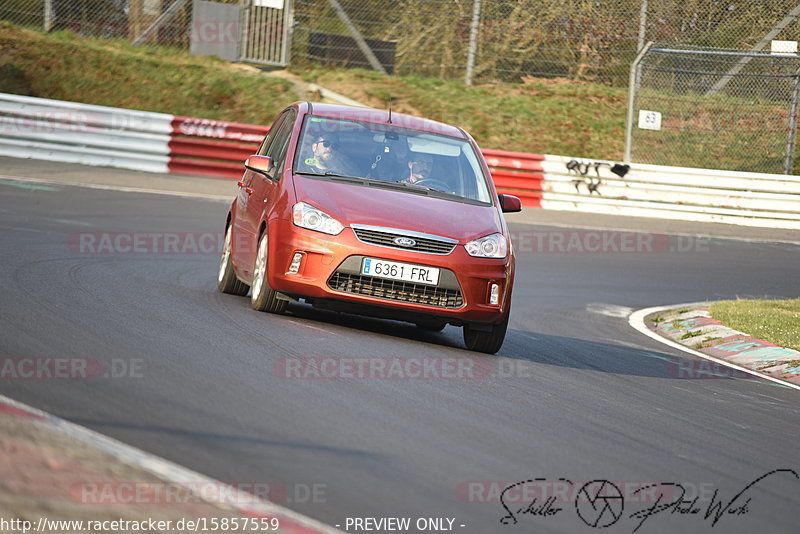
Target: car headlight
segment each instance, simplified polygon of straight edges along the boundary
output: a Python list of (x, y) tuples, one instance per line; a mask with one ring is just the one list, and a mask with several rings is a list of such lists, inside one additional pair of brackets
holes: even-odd
[(501, 233), (495, 233), (466, 243), (465, 248), (470, 255), (476, 257), (499, 258), (503, 258), (507, 256), (508, 246), (506, 238)]
[(343, 230), (344, 226), (337, 220), (318, 209), (310, 205), (303, 202), (298, 202), (293, 207), (292, 211), (294, 224), (301, 227), (333, 235), (337, 235)]

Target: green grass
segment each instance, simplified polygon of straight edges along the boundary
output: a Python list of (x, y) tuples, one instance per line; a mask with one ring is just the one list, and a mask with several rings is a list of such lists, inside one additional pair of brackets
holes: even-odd
[(47, 35), (0, 22), (0, 91), (40, 97), (205, 118), (268, 125), (286, 104), (296, 99), (291, 84), (285, 80), (265, 77), (258, 72), (212, 58), (190, 56), (183, 51), (163, 48), (136, 47), (117, 41), (80, 38), (69, 32), (59, 32)]
[(482, 147), (528, 152), (558, 154), (616, 160), (623, 156), (627, 90), (596, 84), (562, 80), (531, 79), (527, 83), (515, 84), (495, 83), (466, 87), (460, 82), (413, 76), (386, 77), (367, 70), (308, 67), (291, 69), (306, 81), (315, 83), (346, 95), (372, 107), (386, 108), (388, 99), (392, 97), (394, 110), (458, 125), (470, 132)]
[(688, 331), (681, 335), (680, 338), (681, 340), (688, 339), (694, 337), (701, 336), (704, 332), (701, 330), (698, 330), (694, 331)]
[(709, 309), (713, 318), (730, 327), (779, 346), (800, 350), (800, 298), (787, 300), (745, 300), (723, 301), (712, 304)]
[[(300, 97), (286, 80), (265, 76), (254, 68), (210, 58), (191, 56), (180, 50), (151, 47), (134, 47), (121, 41), (80, 38), (66, 31), (48, 35), (0, 22), (0, 91), (42, 97), (205, 118), (268, 125), (283, 107)], [(577, 157), (619, 160), (623, 153), (626, 91), (597, 84), (536, 79), (524, 84), (495, 84), (464, 87), (462, 83), (415, 76), (389, 77), (365, 70), (295, 67), (293, 73), (369, 105), (385, 109), (388, 98), (394, 98), (394, 110), (462, 126), (473, 135), (482, 147), (539, 153), (565, 154)]]
[[(288, 80), (266, 75), (252, 67), (211, 58), (190, 56), (185, 50), (162, 47), (135, 47), (119, 40), (85, 39), (68, 32), (45, 34), (0, 22), (0, 91), (19, 94), (212, 119), (268, 125), (285, 105), (307, 95), (300, 95)], [(313, 82), (374, 107), (385, 108), (391, 97), (394, 110), (461, 126), (471, 133), (482, 147), (617, 161), (623, 156), (627, 90), (595, 83), (525, 77), (523, 83), (487, 83), (466, 87), (461, 82), (411, 75), (386, 77), (373, 71), (296, 65), (290, 70), (308, 82)], [(667, 156), (672, 164), (731, 169), (767, 170), (767, 166), (783, 165), (783, 131), (749, 140), (744, 132), (763, 117), (775, 115), (774, 105), (763, 102), (746, 102), (724, 95), (703, 98), (702, 113), (693, 109), (681, 112), (674, 93), (646, 91), (640, 97), (665, 100), (663, 106), (673, 112), (664, 124), (682, 128), (681, 137), (670, 137), (669, 128), (661, 132), (636, 131), (636, 152)], [(725, 127), (714, 129), (712, 136), (706, 131), (711, 115)], [(749, 142), (759, 149), (743, 153), (739, 140)], [(745, 108), (748, 112), (732, 114), (725, 110)], [(800, 173), (800, 156), (795, 161), (795, 170)], [(760, 155), (758, 161), (747, 153)]]

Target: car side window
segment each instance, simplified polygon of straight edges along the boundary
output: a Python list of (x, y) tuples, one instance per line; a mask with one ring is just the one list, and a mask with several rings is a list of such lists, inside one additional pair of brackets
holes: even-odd
[(267, 152), (272, 142), (283, 125), (287, 120), (287, 118), (290, 114), (290, 110), (285, 110), (273, 124), (263, 140), (256, 154), (262, 156), (268, 155)]
[[(296, 111), (292, 109), (286, 112), (280, 127), (276, 126), (276, 134), (266, 151), (266, 155), (272, 158), (273, 162), (273, 169), (279, 169), (283, 167), (284, 162), (286, 155), (296, 116)], [(280, 170), (278, 170), (275, 178), (280, 179)]]

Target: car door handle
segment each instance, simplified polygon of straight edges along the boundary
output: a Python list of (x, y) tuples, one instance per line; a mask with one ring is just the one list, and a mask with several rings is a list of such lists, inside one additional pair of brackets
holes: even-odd
[(250, 195), (254, 192), (253, 188), (247, 186), (243, 181), (240, 181), (236, 183), (240, 188), (244, 188), (246, 193)]

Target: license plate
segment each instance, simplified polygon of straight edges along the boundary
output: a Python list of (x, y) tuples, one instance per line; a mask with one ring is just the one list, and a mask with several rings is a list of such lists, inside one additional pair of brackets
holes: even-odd
[(363, 275), (423, 284), (436, 285), (439, 279), (439, 269), (434, 267), (425, 266), (389, 261), (373, 258), (364, 258), (361, 273)]

